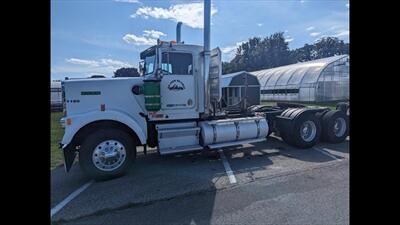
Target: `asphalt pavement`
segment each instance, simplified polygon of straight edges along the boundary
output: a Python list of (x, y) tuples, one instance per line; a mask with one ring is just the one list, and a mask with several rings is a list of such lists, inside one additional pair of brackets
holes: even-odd
[[(159, 156), (155, 150), (150, 150), (146, 158), (139, 150), (138, 158), (126, 176), (105, 182), (93, 182), (84, 190), (62, 207), (52, 218), (53, 224), (349, 224), (349, 140), (339, 144), (321, 143), (310, 149), (296, 149), (284, 143), (277, 137), (270, 137), (268, 141), (223, 149), (223, 152), (237, 182), (233, 183), (229, 178), (223, 160), (217, 152), (179, 155), (175, 156)], [(57, 206), (76, 190), (91, 181), (83, 174), (78, 165), (74, 165), (70, 173), (66, 174), (61, 167), (52, 171), (51, 204), (52, 209)]]

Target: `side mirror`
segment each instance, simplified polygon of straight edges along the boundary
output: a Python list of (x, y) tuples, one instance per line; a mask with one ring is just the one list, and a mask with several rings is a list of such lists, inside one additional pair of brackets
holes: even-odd
[(139, 71), (142, 76), (145, 74), (144, 68), (145, 70), (144, 61), (140, 61), (139, 64)]

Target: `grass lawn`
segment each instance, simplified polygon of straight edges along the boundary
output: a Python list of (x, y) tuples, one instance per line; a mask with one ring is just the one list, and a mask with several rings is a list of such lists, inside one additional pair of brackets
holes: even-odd
[(63, 115), (63, 113), (61, 112), (51, 112), (51, 168), (49, 169), (53, 169), (58, 166), (63, 164), (62, 151), (58, 148), (58, 144), (61, 140), (63, 136), (64, 132), (64, 130), (61, 126), (59, 122)]
[[(336, 104), (338, 103), (302, 103), (300, 102), (298, 103), (306, 106), (314, 106), (327, 107), (331, 109), (331, 110), (335, 110), (336, 108)], [(261, 101), (261, 105), (266, 105), (271, 106), (276, 105), (276, 102), (272, 101)], [(294, 103), (296, 102), (292, 102), (290, 103)]]

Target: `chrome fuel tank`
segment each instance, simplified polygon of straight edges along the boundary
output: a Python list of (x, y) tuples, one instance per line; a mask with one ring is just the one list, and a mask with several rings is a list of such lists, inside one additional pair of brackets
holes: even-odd
[(202, 146), (206, 146), (223, 143), (229, 143), (255, 139), (261, 138), (265, 138), (268, 133), (268, 125), (266, 119), (263, 117), (244, 117), (242, 118), (224, 119), (220, 120), (204, 121), (198, 122), (201, 129)]

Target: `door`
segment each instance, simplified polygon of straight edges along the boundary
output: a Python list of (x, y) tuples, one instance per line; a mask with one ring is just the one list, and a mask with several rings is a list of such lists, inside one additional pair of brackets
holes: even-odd
[(195, 81), (193, 73), (193, 57), (191, 53), (179, 52), (163, 52), (162, 55), (162, 63), (161, 68), (163, 71), (163, 77), (161, 81), (161, 110), (174, 110), (178, 113), (183, 113), (187, 110), (194, 108), (196, 105), (195, 91), (196, 91), (195, 85)]

